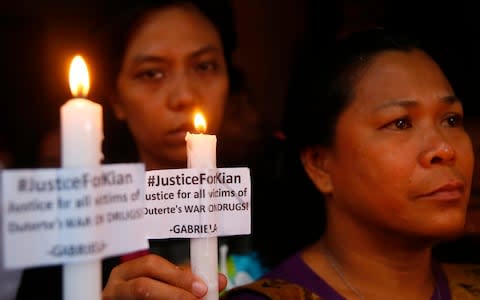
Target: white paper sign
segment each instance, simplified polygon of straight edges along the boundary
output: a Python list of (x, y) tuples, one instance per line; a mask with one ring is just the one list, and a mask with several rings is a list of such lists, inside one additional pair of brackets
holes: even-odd
[(145, 198), (146, 202), (145, 212), (148, 225), (148, 236), (153, 239), (176, 238), (189, 238), (251, 234), (251, 210), (250, 203), (251, 193), (250, 172), (249, 168), (218, 168), (216, 169), (184, 169), (147, 171), (146, 176)]
[(148, 248), (148, 242), (144, 230), (144, 183), (145, 169), (143, 164), (112, 164), (94, 167), (76, 168), (3, 170), (2, 175), (2, 195), (4, 266), (9, 269), (95, 260), (110, 256)]

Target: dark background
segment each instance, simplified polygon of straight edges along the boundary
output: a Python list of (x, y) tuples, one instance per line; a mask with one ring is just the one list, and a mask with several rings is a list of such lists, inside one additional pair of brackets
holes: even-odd
[[(267, 131), (274, 131), (281, 126), (284, 111), (286, 95), (298, 43), (306, 35), (315, 34), (320, 44), (323, 37), (375, 24), (400, 28), (426, 40), (451, 80), (458, 95), (465, 101), (468, 114), (476, 115), (477, 87), (480, 80), (479, 42), (480, 36), (478, 10), (474, 9), (472, 1), (448, 1), (444, 4), (426, 1), (347, 0), (337, 1), (303, 0), (233, 0), (239, 37), (238, 49), (235, 55), (235, 62), (246, 72), (252, 96), (267, 127)], [(0, 6), (0, 133), (15, 152), (15, 167), (33, 166), (35, 159), (35, 148), (41, 135), (48, 129), (58, 125), (59, 107), (71, 97), (68, 85), (68, 66), (73, 55), (87, 53), (91, 47), (89, 40), (93, 24), (106, 20), (112, 12), (111, 3), (101, 0), (41, 1), (1, 1)], [(86, 57), (91, 79), (91, 90), (88, 98), (106, 105), (103, 99), (100, 74), (101, 63)]]

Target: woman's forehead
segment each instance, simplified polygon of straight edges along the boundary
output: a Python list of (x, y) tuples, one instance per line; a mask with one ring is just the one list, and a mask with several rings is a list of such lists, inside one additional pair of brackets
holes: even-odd
[(205, 44), (221, 46), (221, 40), (218, 31), (212, 22), (197, 9), (193, 7), (175, 6), (170, 6), (158, 9), (145, 15), (134, 31), (132, 31), (132, 37), (129, 41), (129, 46), (130, 50), (156, 52), (161, 50), (178, 52), (185, 51), (195, 51), (199, 44)]
[(419, 97), (432, 97), (439, 98), (448, 97), (453, 95), (453, 89), (438, 65), (424, 52), (417, 50), (410, 51), (385, 51), (374, 56), (366, 68), (361, 72), (353, 86), (353, 95), (354, 99), (367, 99), (371, 101), (377, 99), (415, 99)]

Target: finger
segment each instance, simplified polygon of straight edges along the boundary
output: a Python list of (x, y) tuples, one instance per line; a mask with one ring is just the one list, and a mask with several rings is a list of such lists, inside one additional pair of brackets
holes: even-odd
[(152, 300), (164, 300), (168, 299), (173, 300), (177, 299), (192, 300), (196, 300), (202, 296), (197, 296), (184, 289), (149, 278), (145, 277), (140, 277), (128, 281), (124, 281), (115, 285), (114, 287), (110, 286), (106, 287), (103, 294), (103, 300), (134, 300), (141, 300), (145, 299)]
[(190, 269), (184, 269), (177, 266), (160, 256), (154, 254), (150, 254), (145, 256), (134, 259), (124, 263), (114, 268), (111, 273), (111, 279), (113, 282), (117, 281), (129, 281), (144, 277), (153, 279), (178, 288), (191, 292), (200, 297), (205, 295), (207, 291), (207, 287), (206, 284), (193, 274)]
[(115, 272), (115, 276), (124, 280), (129, 280), (140, 277), (148, 277), (173, 284), (176, 283), (177, 278), (185, 276), (191, 279), (193, 276), (190, 270), (188, 269), (181, 268), (158, 255), (154, 254), (150, 254), (134, 259), (133, 259), (115, 267), (111, 273)]
[(228, 279), (224, 274), (220, 273), (219, 274), (218, 282), (219, 290), (220, 291), (222, 291), (227, 287)]

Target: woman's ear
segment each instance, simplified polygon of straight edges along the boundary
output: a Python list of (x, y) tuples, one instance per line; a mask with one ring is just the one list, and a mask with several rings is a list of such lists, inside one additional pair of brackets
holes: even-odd
[(109, 102), (112, 107), (113, 110), (117, 119), (121, 120), (125, 120), (126, 119), (126, 115), (122, 102), (120, 101), (118, 96), (116, 92), (111, 92), (108, 98), (108, 100)]
[(333, 191), (333, 187), (330, 174), (329, 167), (329, 159), (330, 159), (328, 150), (324, 147), (318, 146), (313, 146), (315, 147), (310, 147), (302, 151), (301, 156), (301, 160), (304, 168), (306, 172), (314, 184), (324, 195), (331, 194)]

